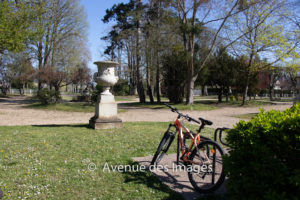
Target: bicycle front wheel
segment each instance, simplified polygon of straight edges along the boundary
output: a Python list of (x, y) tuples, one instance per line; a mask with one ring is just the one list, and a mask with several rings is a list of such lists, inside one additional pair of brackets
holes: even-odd
[(170, 146), (174, 139), (175, 136), (176, 135), (170, 132), (166, 132), (163, 137), (157, 149), (156, 153), (155, 153), (151, 162), (151, 166), (152, 165), (158, 164), (168, 150)]
[(222, 148), (214, 141), (204, 141), (199, 144), (198, 147), (193, 150), (189, 158), (188, 169), (188, 175), (189, 179), (195, 190), (201, 193), (209, 193), (214, 191), (224, 182), (225, 176), (223, 169), (223, 157), (224, 153)]

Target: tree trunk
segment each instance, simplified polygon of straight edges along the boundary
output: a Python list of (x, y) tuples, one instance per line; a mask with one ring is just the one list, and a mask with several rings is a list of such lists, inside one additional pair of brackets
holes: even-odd
[(273, 98), (273, 87), (270, 86), (269, 91), (270, 102), (271, 101), (275, 100)]
[(156, 69), (156, 94), (157, 102), (159, 103), (161, 102), (160, 93), (160, 72), (159, 57), (158, 53), (157, 51), (156, 62), (157, 62), (156, 66), (157, 64)]
[(208, 91), (207, 86), (204, 86), (204, 93), (202, 93), (206, 96), (208, 96)]
[[(42, 51), (43, 48), (41, 40), (38, 45), (38, 66), (39, 70), (43, 70), (42, 69), (43, 67), (43, 55), (42, 57), (43, 53), (42, 55), (43, 51), (42, 53), (43, 49)], [(40, 71), (39, 72), (38, 73), (38, 90), (41, 90), (42, 88), (42, 84), (40, 78)]]
[(223, 88), (219, 88), (218, 97), (218, 103), (221, 103), (222, 101), (223, 92)]
[(19, 88), (19, 92), (22, 97), (24, 94), (25, 87), (24, 84), (21, 84)]
[(242, 107), (245, 103), (247, 96), (248, 92), (248, 88), (250, 79), (250, 72), (248, 72), (247, 79), (246, 78), (246, 83), (243, 94), (242, 105), (241, 103)]
[[(136, 44), (136, 61), (137, 83), (137, 90), (139, 97), (140, 104), (141, 103), (145, 103), (146, 101), (144, 90), (144, 88), (141, 73), (141, 59), (140, 50), (141, 46), (140, 42), (141, 30), (140, 25), (140, 21), (138, 18), (137, 23), (137, 27)], [(137, 6), (140, 7), (142, 2), (143, 1), (139, 0)]]
[(60, 88), (59, 84), (55, 84), (54, 87), (55, 91), (58, 91), (58, 93)]
[(251, 73), (251, 67), (254, 54), (253, 50), (253, 46), (252, 49), (252, 51), (250, 55), (250, 59), (248, 65), (246, 69), (247, 69), (246, 85), (245, 86), (243, 96), (241, 107), (242, 106), (246, 103), (245, 102), (247, 97), (249, 85)]
[[(194, 85), (195, 81), (197, 78), (197, 76), (195, 76), (188, 80), (187, 85), (187, 91), (186, 102), (187, 100), (186, 104), (189, 105), (194, 103)], [(193, 72), (193, 68), (191, 68), (192, 70)], [(192, 74), (193, 73), (189, 74), (192, 75)]]
[(229, 93), (230, 89), (231, 88), (227, 87), (226, 92), (226, 102), (230, 101), (229, 100)]
[[(146, 77), (147, 89), (147, 93), (149, 97), (151, 103), (154, 103), (153, 92), (151, 85), (151, 74), (150, 61), (149, 57), (152, 56), (148, 54), (150, 53), (146, 50)], [(146, 40), (146, 49), (148, 49), (148, 37)]]

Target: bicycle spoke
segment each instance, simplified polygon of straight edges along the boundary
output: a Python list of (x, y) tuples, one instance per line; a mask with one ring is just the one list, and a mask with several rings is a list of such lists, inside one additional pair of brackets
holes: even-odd
[[(191, 157), (191, 167), (196, 168), (189, 172), (189, 178), (191, 182), (195, 189), (201, 192), (207, 192), (215, 190), (223, 181), (224, 179), (223, 167), (223, 163), (222, 156), (223, 152), (220, 147), (217, 147), (217, 144), (211, 141), (206, 141), (199, 145), (198, 152), (195, 148), (194, 154)], [(200, 167), (201, 171), (197, 171), (196, 167)]]

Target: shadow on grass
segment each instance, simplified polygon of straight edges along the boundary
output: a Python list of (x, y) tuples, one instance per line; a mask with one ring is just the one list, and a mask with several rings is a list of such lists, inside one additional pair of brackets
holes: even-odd
[(33, 103), (35, 103), (38, 101), (32, 99), (27, 96), (21, 96), (17, 95), (15, 96), (0, 96), (0, 102), (6, 102), (8, 106), (9, 105), (16, 105), (20, 104), (25, 105), (23, 104), (29, 105)]
[(217, 106), (216, 108), (217, 102), (212, 100), (197, 100), (191, 105), (187, 105), (184, 103), (179, 103), (177, 104), (166, 101), (161, 102), (159, 103), (155, 102), (153, 103), (149, 102), (143, 103), (136, 102), (122, 103), (118, 103), (118, 104), (121, 108), (130, 109), (148, 108), (149, 109), (170, 109), (164, 104), (166, 103), (175, 107), (176, 107), (181, 110), (189, 110), (192, 108), (194, 108), (196, 110), (209, 110), (217, 108)]
[(49, 128), (54, 127), (52, 128), (57, 127), (70, 127), (79, 128), (94, 129), (90, 127), (89, 124), (47, 124), (45, 125), (30, 125), (33, 127), (51, 127)]
[[(125, 179), (124, 183), (132, 183), (146, 185), (147, 187), (158, 191), (166, 192), (170, 195), (169, 196), (162, 199), (166, 200), (179, 200), (184, 199), (180, 194), (172, 190), (167, 186), (160, 182), (160, 180), (154, 175), (149, 171), (136, 171), (138, 172), (130, 171), (126, 171), (122, 173), (124, 175)], [(138, 163), (137, 162), (133, 162), (129, 164), (132, 165), (138, 165)]]

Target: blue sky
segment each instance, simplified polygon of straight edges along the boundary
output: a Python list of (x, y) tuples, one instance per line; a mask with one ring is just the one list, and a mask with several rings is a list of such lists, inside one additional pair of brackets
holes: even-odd
[(101, 52), (102, 54), (105, 48), (105, 43), (100, 38), (104, 36), (109, 30), (111, 25), (105, 24), (103, 24), (101, 20), (105, 14), (105, 10), (110, 8), (115, 4), (121, 3), (122, 2), (126, 3), (130, 1), (128, 0), (81, 0), (81, 4), (85, 7), (86, 12), (88, 16), (89, 29), (88, 34), (89, 32), (88, 40), (89, 38), (89, 47), (91, 54), (91, 61), (89, 64), (89, 66), (93, 72), (96, 71), (96, 65), (93, 64), (93, 62), (105, 59), (104, 57), (101, 57)]

